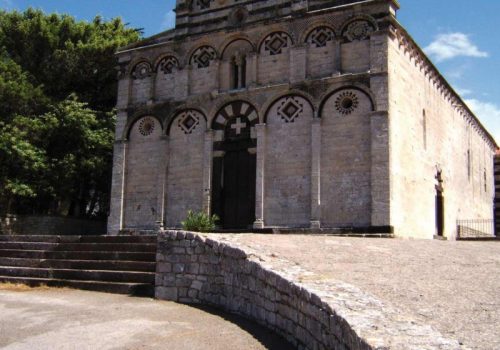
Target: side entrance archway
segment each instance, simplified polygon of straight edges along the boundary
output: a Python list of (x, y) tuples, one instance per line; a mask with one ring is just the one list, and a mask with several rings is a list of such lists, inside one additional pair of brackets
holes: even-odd
[(237, 101), (229, 104), (220, 110), (214, 122), (213, 127), (215, 134), (213, 169), (212, 196), (212, 212), (220, 217), (221, 221), (218, 223), (225, 229), (244, 229), (251, 228), (255, 219), (256, 160), (256, 140), (254, 127), (258, 122), (258, 116), (254, 107), (244, 101)]

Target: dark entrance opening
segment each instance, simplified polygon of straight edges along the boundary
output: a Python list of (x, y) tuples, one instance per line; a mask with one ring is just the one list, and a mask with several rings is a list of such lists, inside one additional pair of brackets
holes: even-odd
[(436, 222), (436, 232), (438, 236), (442, 237), (444, 234), (445, 217), (444, 219), (445, 212), (444, 201), (444, 197), (443, 192), (444, 194), (442, 175), (441, 171), (439, 171), (436, 177), (437, 182), (436, 189), (436, 197), (435, 201), (436, 203), (435, 207), (436, 213), (435, 212)]
[(212, 212), (221, 218), (219, 224), (225, 229), (247, 229), (251, 228), (255, 219), (255, 203), (256, 167), (255, 140), (251, 138), (251, 124), (245, 115), (229, 118), (224, 131), (224, 141), (215, 144), (215, 151), (220, 155), (214, 158), (213, 166), (212, 203)]

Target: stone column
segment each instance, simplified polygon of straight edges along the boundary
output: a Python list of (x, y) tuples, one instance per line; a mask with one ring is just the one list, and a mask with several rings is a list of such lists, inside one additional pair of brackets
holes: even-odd
[(213, 154), (214, 130), (207, 130), (205, 134), (204, 143), (203, 168), (203, 211), (209, 215), (211, 215), (212, 174)]
[(256, 220), (253, 225), (255, 229), (261, 229), (265, 227), (265, 220), (264, 216), (265, 202), (264, 204), (265, 196), (265, 164), (266, 142), (266, 124), (258, 124), (255, 126), (257, 137), (257, 146), (256, 169), (256, 204), (255, 210)]
[(321, 154), (321, 119), (316, 117), (312, 120), (311, 131), (311, 214), (310, 227), (313, 229), (319, 229), (321, 226)]
[(128, 142), (119, 140), (115, 142), (114, 147), (111, 194), (110, 211), (107, 226), (107, 233), (110, 235), (117, 235), (123, 229), (124, 217), (124, 204), (126, 176), (126, 161)]
[(258, 56), (256, 52), (252, 52), (247, 55), (247, 86), (251, 87), (255, 87), (257, 84), (257, 60)]
[(166, 220), (166, 207), (167, 175), (169, 159), (169, 140), (167, 135), (163, 135), (160, 140), (159, 152), (161, 152), (160, 160), (158, 166), (159, 170), (158, 179), (158, 183), (157, 187), (158, 191), (157, 204), (158, 211), (157, 212), (158, 217), (156, 222), (157, 228), (161, 230), (165, 228)]

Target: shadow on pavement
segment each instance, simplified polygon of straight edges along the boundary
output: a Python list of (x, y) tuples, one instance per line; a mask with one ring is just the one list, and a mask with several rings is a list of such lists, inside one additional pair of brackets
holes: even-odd
[(190, 306), (216, 316), (223, 318), (223, 319), (236, 325), (251, 335), (263, 345), (266, 349), (273, 350), (293, 350), (297, 349), (285, 339), (279, 335), (255, 322), (238, 315), (228, 313), (210, 306), (200, 305), (188, 305)]

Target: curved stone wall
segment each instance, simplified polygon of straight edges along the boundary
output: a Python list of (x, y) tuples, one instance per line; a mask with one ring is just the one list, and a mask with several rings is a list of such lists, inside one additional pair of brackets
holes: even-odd
[(307, 271), (284, 260), (270, 264), (257, 252), (218, 240), (216, 235), (207, 235), (178, 231), (159, 232), (158, 241), (156, 298), (184, 303), (198, 303), (209, 304), (247, 317), (282, 335), (299, 349), (448, 349), (464, 349), (456, 341), (447, 339), (430, 327), (401, 315), (392, 307), (383, 303), (353, 286), (337, 281), (319, 280)]

